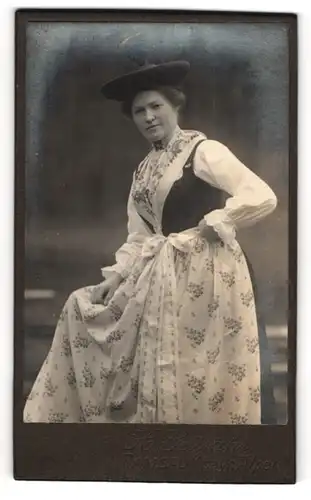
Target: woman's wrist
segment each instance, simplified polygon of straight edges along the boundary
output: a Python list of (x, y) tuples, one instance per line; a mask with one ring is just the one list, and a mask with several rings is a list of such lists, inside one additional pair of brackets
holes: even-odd
[(231, 219), (225, 212), (226, 211), (222, 209), (214, 210), (214, 211), (204, 216), (204, 220), (207, 226), (211, 226), (218, 235), (223, 242), (230, 245), (235, 238), (236, 236), (236, 227), (234, 223)]
[(116, 280), (120, 281), (120, 282), (124, 280), (124, 276), (123, 276), (122, 272), (118, 272), (116, 270), (112, 276), (113, 279)]
[(205, 239), (210, 243), (220, 241), (220, 238), (217, 232), (214, 228), (206, 223), (205, 219), (202, 219), (199, 224), (198, 226), (200, 233), (201, 237)]

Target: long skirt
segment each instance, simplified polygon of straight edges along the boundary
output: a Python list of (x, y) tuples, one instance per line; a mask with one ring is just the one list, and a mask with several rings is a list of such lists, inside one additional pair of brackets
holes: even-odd
[(60, 315), (51, 347), (24, 407), (24, 422), (153, 423), (220, 424), (260, 424), (262, 420), (263, 375), (257, 312), (250, 270), (244, 254), (237, 242), (227, 245), (221, 242), (210, 244), (196, 234), (181, 238), (180, 234), (166, 238), (160, 235), (151, 238), (141, 255), (137, 257), (129, 275), (120, 285), (107, 306), (91, 303), (92, 285), (75, 291), (69, 297)]

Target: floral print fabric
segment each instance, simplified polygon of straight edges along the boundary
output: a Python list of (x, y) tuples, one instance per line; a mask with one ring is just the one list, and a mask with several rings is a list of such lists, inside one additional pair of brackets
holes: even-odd
[[(91, 304), (92, 287), (86, 287), (71, 293), (60, 316), (51, 348), (28, 398), (24, 411), (24, 421), (29, 422), (78, 422), (101, 423), (110, 422), (149, 423), (260, 424), (260, 367), (258, 333), (254, 297), (247, 264), (238, 242), (234, 239), (228, 243), (221, 241), (211, 244), (201, 238), (196, 227), (164, 238), (161, 232), (161, 211), (172, 184), (180, 176), (189, 152), (202, 134), (178, 131), (173, 141), (165, 151), (155, 150), (142, 164), (132, 186), (130, 203), (136, 213), (131, 222), (139, 237), (132, 236), (126, 244), (126, 252), (131, 256), (131, 266), (124, 275), (124, 279), (107, 306)], [(153, 226), (155, 234), (141, 221), (140, 214)]]

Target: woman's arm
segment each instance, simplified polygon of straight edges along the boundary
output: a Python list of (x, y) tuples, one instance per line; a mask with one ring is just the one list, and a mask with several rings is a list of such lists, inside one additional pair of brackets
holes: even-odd
[(206, 182), (228, 193), (231, 197), (227, 199), (225, 207), (219, 210), (215, 210), (204, 216), (205, 224), (213, 228), (224, 242), (228, 243), (234, 239), (236, 234), (236, 230), (240, 228), (247, 227), (254, 224), (271, 213), (275, 208), (277, 204), (277, 200), (275, 194), (269, 186), (253, 172), (249, 169), (224, 145), (217, 141), (208, 140), (201, 143), (198, 147), (194, 158), (193, 165), (194, 171), (196, 175)]
[(126, 241), (117, 251), (115, 255), (116, 262), (114, 265), (105, 267), (101, 269), (102, 274), (105, 278), (109, 278), (114, 273), (118, 273), (124, 278), (126, 278), (132, 268), (137, 257), (140, 255), (143, 243), (146, 237), (150, 236), (150, 231), (137, 212), (132, 196), (133, 182), (132, 185), (128, 201), (127, 209), (128, 219), (128, 236)]

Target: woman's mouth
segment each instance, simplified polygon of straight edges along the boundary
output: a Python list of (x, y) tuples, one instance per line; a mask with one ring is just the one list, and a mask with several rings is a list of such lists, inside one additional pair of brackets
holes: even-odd
[(157, 128), (158, 125), (156, 124), (157, 125), (152, 125), (148, 127), (147, 128), (148, 132), (150, 130), (156, 129), (154, 128)]

